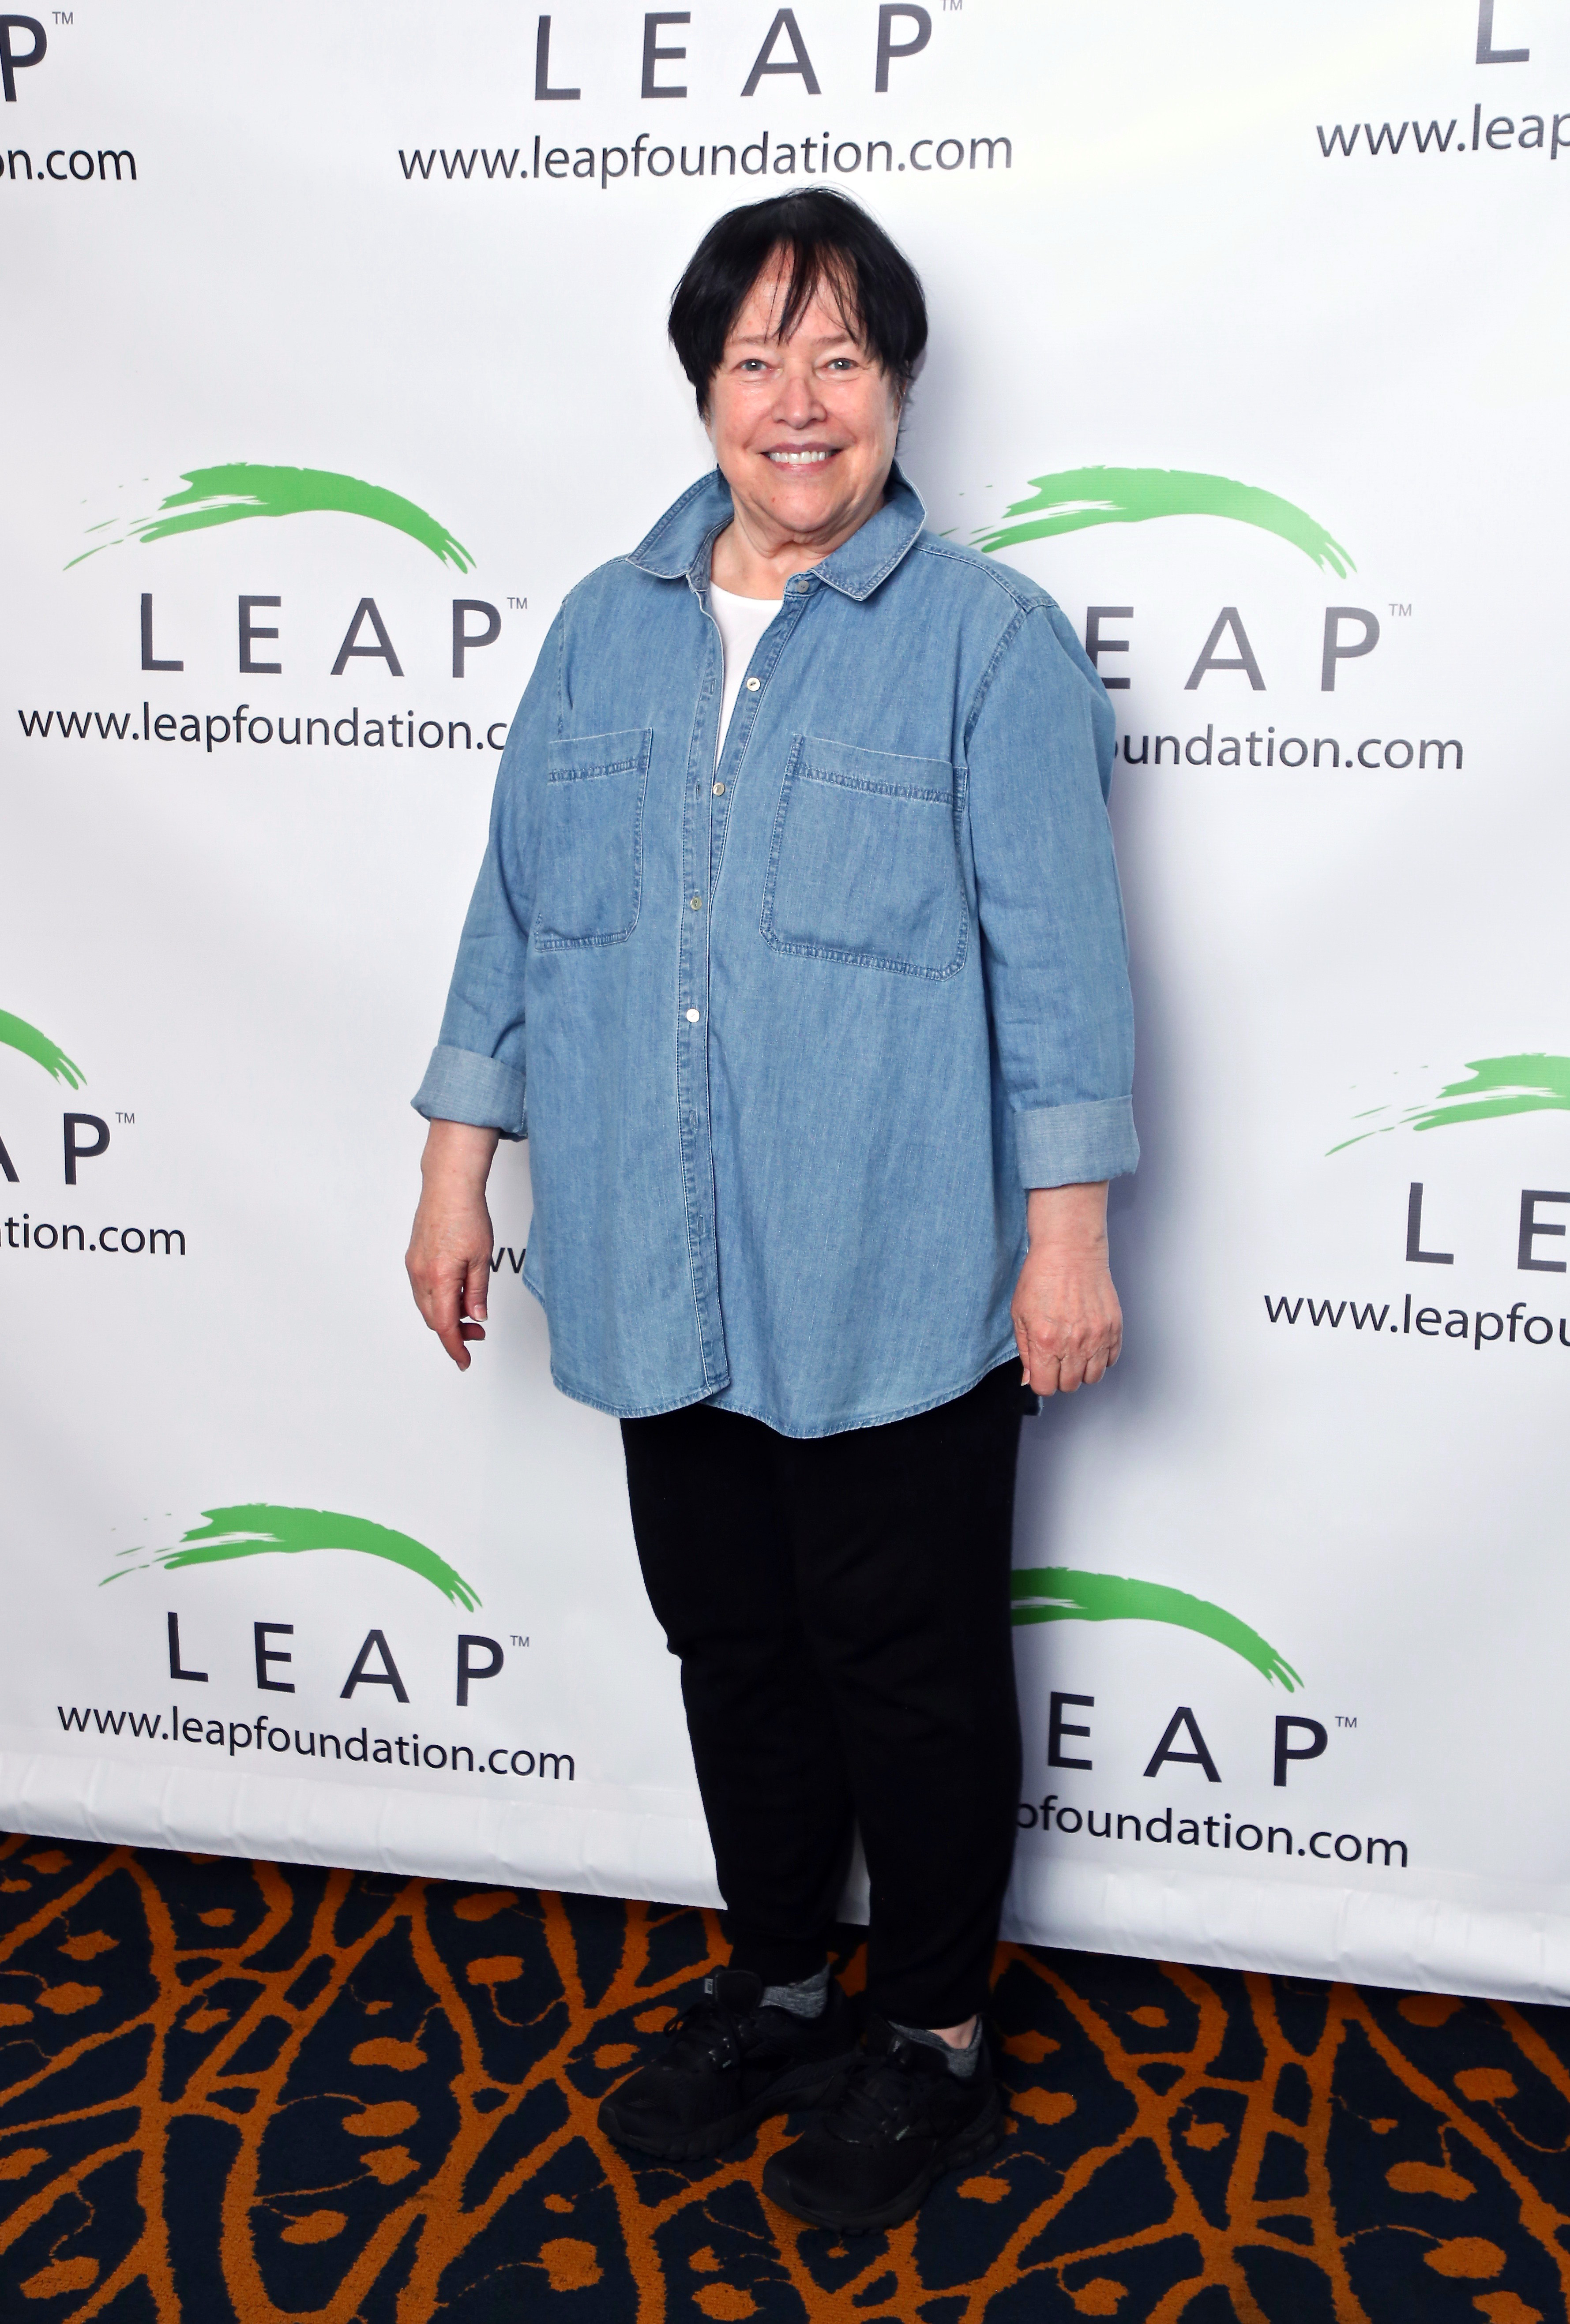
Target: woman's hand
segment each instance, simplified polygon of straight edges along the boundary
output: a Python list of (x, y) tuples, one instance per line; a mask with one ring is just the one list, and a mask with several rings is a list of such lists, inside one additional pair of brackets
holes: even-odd
[(1098, 1382), (1121, 1352), (1122, 1323), (1120, 1303), (1110, 1275), (1105, 1218), (1108, 1185), (1104, 1183), (1030, 1190), (1028, 1199), (1030, 1249), (1014, 1293), (1011, 1311), (1024, 1373), (1024, 1384), (1043, 1397)]
[(498, 1139), (497, 1131), (451, 1121), (432, 1120), (421, 1161), (422, 1190), (405, 1262), (416, 1305), (461, 1371), (472, 1361), (466, 1342), (484, 1340), (494, 1233), (485, 1195), (486, 1178)]

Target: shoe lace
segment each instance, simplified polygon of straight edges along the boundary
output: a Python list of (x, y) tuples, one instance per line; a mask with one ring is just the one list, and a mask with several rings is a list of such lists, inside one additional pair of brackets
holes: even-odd
[(849, 2066), (832, 2123), (836, 2135), (856, 2143), (891, 2135), (897, 2141), (914, 2129), (923, 2110), (924, 2091), (906, 2044), (900, 2043), (885, 2056), (862, 2052)]
[(761, 2046), (764, 2034), (753, 2013), (739, 2014), (706, 1994), (670, 2022), (665, 2034), (672, 2051), (692, 2059), (702, 2059), (720, 2070), (739, 2067), (746, 2057)]

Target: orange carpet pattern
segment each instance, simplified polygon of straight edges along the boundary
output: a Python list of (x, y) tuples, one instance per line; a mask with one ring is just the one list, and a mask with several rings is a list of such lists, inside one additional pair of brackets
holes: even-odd
[[(428, 2324), (559, 2315), (564, 2324), (895, 2319), (900, 2324), (1033, 2324), (1083, 2316), (1144, 2324), (1556, 2324), (1570, 2309), (1570, 2014), (1004, 1946), (994, 2006), (1011, 2112), (1009, 2140), (979, 2174), (943, 2183), (915, 2221), (889, 2235), (844, 2240), (789, 2220), (761, 2198), (762, 2163), (788, 2134), (780, 2122), (707, 2169), (634, 2165), (599, 2135), (596, 2102), (723, 1950), (708, 1913), (15, 1837), (0, 1841), (0, 2314), (115, 2324)], [(854, 1990), (862, 1964), (848, 1931), (844, 1980)]]

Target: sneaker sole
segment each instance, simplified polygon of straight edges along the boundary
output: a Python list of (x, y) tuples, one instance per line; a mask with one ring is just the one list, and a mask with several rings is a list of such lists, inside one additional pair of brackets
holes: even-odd
[(763, 2172), (762, 2188), (766, 2197), (782, 2209), (809, 2224), (847, 2234), (869, 2233), (891, 2228), (915, 2214), (937, 2179), (993, 2152), (1005, 2137), (1005, 2119), (1001, 2101), (993, 2111), (947, 2147), (941, 2150), (918, 2181), (890, 2203), (876, 2210), (856, 2215), (811, 2206), (790, 2190), (783, 2156), (772, 2158)]
[(641, 2127), (624, 2128), (617, 2120), (614, 2091), (602, 2103), (598, 2116), (600, 2128), (620, 2146), (665, 2160), (680, 2161), (696, 2159), (717, 2153), (746, 2135), (770, 2116), (820, 2107), (832, 2096), (844, 2071), (858, 2053), (854, 2049), (829, 2060), (791, 2070), (747, 2107), (715, 2123), (680, 2133), (661, 2134)]

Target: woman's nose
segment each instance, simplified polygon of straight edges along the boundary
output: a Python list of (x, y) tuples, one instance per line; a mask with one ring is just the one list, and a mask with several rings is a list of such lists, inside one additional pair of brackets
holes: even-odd
[(809, 376), (804, 374), (789, 374), (782, 380), (776, 402), (776, 415), (783, 424), (800, 426), (809, 424), (823, 415), (822, 402)]

